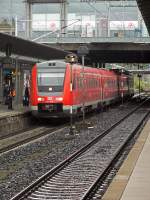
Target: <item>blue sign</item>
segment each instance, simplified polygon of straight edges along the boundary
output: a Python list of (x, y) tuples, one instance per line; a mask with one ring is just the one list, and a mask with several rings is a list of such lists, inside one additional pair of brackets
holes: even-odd
[(11, 70), (9, 69), (4, 69), (3, 72), (4, 75), (7, 75), (11, 73)]

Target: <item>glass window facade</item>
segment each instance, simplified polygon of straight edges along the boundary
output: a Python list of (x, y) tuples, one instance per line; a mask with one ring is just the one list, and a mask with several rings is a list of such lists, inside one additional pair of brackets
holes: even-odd
[(73, 26), (68, 28), (69, 30), (70, 35), (79, 35), (82, 37), (137, 37), (135, 36), (141, 37), (142, 35), (142, 18), (139, 11), (137, 6), (136, 1), (100, 1), (90, 2), (70, 0), (69, 3), (70, 1), (68, 8), (68, 23), (70, 23), (70, 20), (78, 21)]
[[(61, 35), (61, 28), (66, 25), (65, 32), (68, 37), (146, 37), (148, 36), (146, 28), (140, 13), (137, 6), (136, 1), (92, 1), (72, 0), (68, 0), (65, 11), (63, 11), (62, 3), (40, 4), (32, 4), (32, 16), (31, 18), (32, 22), (31, 26), (32, 30), (32, 39), (45, 35), (48, 37), (64, 37), (64, 35)], [(1, 0), (0, 5), (0, 31), (7, 32), (13, 34), (17, 31), (17, 35), (25, 37), (27, 35), (23, 32), (27, 31), (26, 26), (27, 26), (26, 5), (25, 1), (21, 0)]]
[(0, 3), (0, 31), (8, 33), (14, 34), (15, 30), (15, 21), (17, 17), (19, 21), (20, 20), (26, 19), (25, 8), (25, 4), (20, 0), (1, 0)]
[(32, 28), (32, 36), (33, 38), (37, 38), (41, 35), (48, 33), (48, 37), (56, 37), (58, 32), (59, 32), (61, 26), (61, 22), (60, 5), (61, 4), (55, 3), (51, 4), (33, 4), (32, 11), (32, 21), (33, 19)]

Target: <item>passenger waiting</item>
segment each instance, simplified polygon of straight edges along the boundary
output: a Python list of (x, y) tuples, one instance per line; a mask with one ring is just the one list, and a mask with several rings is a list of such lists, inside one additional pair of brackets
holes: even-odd
[(8, 84), (5, 84), (3, 90), (3, 101), (5, 105), (8, 105), (9, 92), (9, 88)]
[(24, 94), (23, 99), (23, 106), (29, 106), (29, 90), (27, 86), (26, 85)]
[(12, 105), (13, 97), (15, 97), (16, 94), (15, 89), (10, 86), (9, 88), (8, 101), (8, 109), (13, 109)]

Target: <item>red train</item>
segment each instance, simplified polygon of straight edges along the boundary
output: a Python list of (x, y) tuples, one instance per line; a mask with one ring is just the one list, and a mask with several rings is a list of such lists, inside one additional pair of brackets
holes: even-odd
[[(92, 109), (98, 109), (120, 99), (122, 94), (125, 98), (133, 95), (133, 79), (132, 75), (125, 73), (120, 73), (119, 70), (114, 70), (100, 69), (88, 67), (84, 67), (78, 64), (71, 65), (62, 61), (52, 60), (54, 61), (50, 61), (36, 64), (32, 69), (31, 82), (31, 86), (30, 101), (32, 113), (34, 116), (42, 118), (49, 117), (61, 117), (69, 115), (70, 111), (70, 106), (73, 105), (73, 114), (81, 113), (83, 102), (85, 105), (85, 110), (88, 111)], [(72, 78), (72, 92), (70, 89), (70, 84), (71, 76)], [(72, 76), (71, 75), (72, 70)]]

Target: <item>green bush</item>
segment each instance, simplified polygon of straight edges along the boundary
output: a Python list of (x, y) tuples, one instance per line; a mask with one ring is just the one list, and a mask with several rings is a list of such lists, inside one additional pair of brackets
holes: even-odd
[[(149, 88), (150, 88), (150, 83), (141, 79), (140, 80), (140, 90), (143, 91)], [(134, 90), (139, 90), (139, 78), (138, 77), (134, 77)]]

